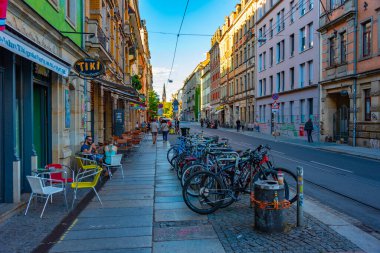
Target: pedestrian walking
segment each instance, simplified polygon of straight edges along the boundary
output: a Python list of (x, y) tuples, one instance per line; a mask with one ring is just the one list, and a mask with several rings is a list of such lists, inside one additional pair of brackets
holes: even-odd
[(161, 126), (160, 126), (163, 136), (163, 141), (166, 142), (167, 142), (167, 138), (169, 130), (169, 129), (168, 125), (166, 121), (162, 121)]
[(156, 121), (156, 119), (153, 119), (150, 125), (152, 136), (153, 144), (156, 144), (158, 129), (158, 125)]
[(242, 132), (244, 132), (245, 122), (243, 120), (241, 123)]
[(237, 132), (239, 132), (241, 123), (239, 119), (236, 121), (236, 124)]
[(200, 119), (200, 124), (202, 129), (204, 125), (204, 120), (202, 119)]
[(306, 130), (308, 138), (308, 142), (311, 143), (313, 143), (312, 135), (312, 131), (314, 130), (312, 121), (310, 118), (306, 123), (304, 129)]

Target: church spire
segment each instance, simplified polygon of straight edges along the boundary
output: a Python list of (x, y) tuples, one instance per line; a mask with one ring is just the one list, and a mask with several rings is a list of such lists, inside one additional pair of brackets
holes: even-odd
[(165, 82), (163, 88), (162, 101), (165, 102), (166, 102), (166, 95)]

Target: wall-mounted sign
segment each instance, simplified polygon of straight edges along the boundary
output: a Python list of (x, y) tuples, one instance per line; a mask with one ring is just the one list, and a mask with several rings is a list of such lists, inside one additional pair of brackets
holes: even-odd
[(78, 72), (80, 76), (87, 77), (96, 77), (103, 74), (105, 70), (103, 64), (98, 60), (89, 58), (85, 58), (80, 60), (79, 60), (74, 63), (74, 69)]
[(70, 71), (70, 67), (38, 49), (32, 46), (27, 42), (26, 42), (14, 35), (5, 31), (0, 33), (0, 47), (3, 47), (10, 51), (23, 57), (38, 64), (43, 66), (65, 77), (69, 75)]

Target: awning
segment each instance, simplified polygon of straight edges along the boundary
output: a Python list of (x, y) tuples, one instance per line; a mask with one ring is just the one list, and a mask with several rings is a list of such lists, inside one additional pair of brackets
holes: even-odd
[(140, 100), (139, 95), (137, 91), (131, 86), (126, 86), (119, 84), (106, 80), (99, 78), (94, 78), (94, 80), (98, 81), (105, 89), (117, 94), (121, 97), (120, 98), (124, 99), (131, 102), (136, 103), (140, 105), (145, 104), (141, 101)]
[(12, 52), (55, 72), (56, 73), (65, 77), (68, 77), (71, 68), (70, 64), (55, 56), (54, 57), (32, 45), (20, 37), (6, 30), (0, 33), (0, 46), (3, 47)]

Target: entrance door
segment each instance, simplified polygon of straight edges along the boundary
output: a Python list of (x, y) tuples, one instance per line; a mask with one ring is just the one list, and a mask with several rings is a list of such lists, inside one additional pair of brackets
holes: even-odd
[[(4, 141), (3, 136), (3, 110), (2, 112), (3, 108), (2, 94), (0, 94), (0, 203), (4, 201), (4, 177), (3, 150), (3, 145)], [(3, 91), (3, 87), (4, 69), (0, 68), (0, 90)]]
[(38, 158), (38, 167), (40, 168), (46, 165), (48, 160), (48, 126), (47, 93), (47, 89), (43, 86), (34, 83), (33, 97), (33, 101), (34, 123), (33, 129), (34, 145)]
[(342, 106), (338, 108), (336, 114), (335, 112), (333, 117), (334, 123), (334, 136), (335, 140), (339, 140), (344, 139), (344, 143), (348, 141), (349, 117), (349, 110), (347, 106), (346, 105), (342, 105)]

